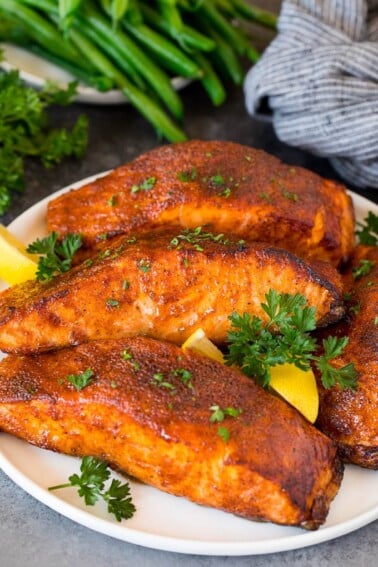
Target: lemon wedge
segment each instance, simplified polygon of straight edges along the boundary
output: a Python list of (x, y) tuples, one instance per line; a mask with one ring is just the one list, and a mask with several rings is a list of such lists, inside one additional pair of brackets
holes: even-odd
[(37, 267), (37, 263), (34, 257), (26, 252), (24, 244), (21, 242), (2, 225), (0, 225), (0, 279), (12, 285), (31, 279), (35, 278)]
[(206, 335), (203, 329), (199, 328), (193, 332), (183, 344), (181, 349), (190, 349), (219, 362), (224, 363), (224, 358), (222, 352), (218, 348)]
[(293, 364), (285, 364), (275, 366), (270, 368), (271, 378), (269, 384), (270, 388), (276, 392), (290, 404), (293, 406), (313, 424), (318, 416), (319, 402), (319, 396), (315, 377), (311, 369), (307, 371), (303, 371)]

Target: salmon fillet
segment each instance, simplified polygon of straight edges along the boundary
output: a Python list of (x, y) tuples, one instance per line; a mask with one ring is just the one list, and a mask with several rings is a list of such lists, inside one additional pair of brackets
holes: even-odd
[(348, 258), (354, 244), (354, 214), (351, 200), (343, 186), (304, 169), (287, 165), (263, 151), (231, 142), (198, 140), (158, 147), (108, 174), (78, 189), (64, 194), (49, 203), (47, 213), (47, 231), (58, 231), (62, 237), (69, 233), (81, 233), (85, 245), (91, 247), (105, 237), (110, 238), (121, 233), (133, 234), (163, 226), (179, 225), (190, 228), (207, 225), (210, 230), (217, 232), (233, 232), (242, 238), (267, 242), (290, 250), (300, 256), (328, 261), (336, 266)]
[(349, 342), (342, 355), (331, 364), (339, 367), (353, 362), (358, 373), (358, 387), (356, 391), (335, 387), (325, 390), (319, 381), (320, 405), (318, 423), (319, 428), (338, 443), (343, 460), (368, 468), (378, 469), (378, 327), (377, 323), (378, 313), (378, 248), (357, 247), (352, 264), (353, 268), (359, 265), (361, 260), (372, 262), (371, 272), (351, 282), (350, 274), (346, 277), (350, 296), (350, 308), (347, 319), (341, 323), (333, 326), (322, 332), (322, 336), (329, 334), (349, 337)]
[(168, 340), (180, 344), (198, 327), (202, 327), (210, 339), (218, 343), (225, 342), (230, 323), (228, 318), (233, 311), (245, 312), (267, 318), (260, 304), (265, 301), (265, 295), (271, 288), (283, 293), (300, 293), (306, 296), (309, 304), (317, 308), (317, 320), (319, 325), (338, 320), (344, 311), (340, 278), (333, 266), (320, 262), (311, 266), (289, 252), (260, 243), (242, 242), (232, 236), (207, 234), (213, 237), (200, 239), (187, 232), (157, 232), (135, 238), (122, 237), (91, 260), (80, 265), (46, 283), (31, 281), (5, 290), (0, 296), (0, 350), (7, 352), (28, 353), (66, 346), (94, 339), (118, 338), (140, 334)]
[[(142, 337), (132, 339), (97, 341), (58, 351), (29, 357), (8, 356), (0, 365), (0, 429), (40, 447), (76, 456), (93, 456), (109, 462), (113, 467), (163, 491), (248, 518), (314, 529), (324, 522), (331, 502), (339, 487), (342, 477), (342, 469), (334, 444), (284, 402), (268, 393), (239, 371), (170, 344)], [(79, 392), (67, 379), (67, 375), (80, 373), (89, 368), (93, 371), (92, 382)], [(210, 422), (213, 405), (238, 410), (239, 416), (226, 418), (221, 422)], [(219, 426), (226, 428), (230, 440), (219, 435)]]

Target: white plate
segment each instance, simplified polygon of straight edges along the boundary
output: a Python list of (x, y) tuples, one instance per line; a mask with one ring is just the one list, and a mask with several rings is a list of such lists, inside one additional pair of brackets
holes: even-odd
[[(47, 487), (65, 482), (70, 474), (78, 471), (81, 460), (37, 448), (22, 441), (5, 434), (0, 434), (0, 466), (11, 479), (38, 500), (70, 519), (89, 528), (121, 540), (161, 550), (204, 555), (226, 555), (230, 556), (264, 554), (305, 547), (333, 539), (362, 527), (378, 518), (378, 472), (366, 470), (351, 465), (347, 466), (341, 488), (331, 507), (326, 523), (318, 531), (308, 532), (300, 529), (250, 521), (222, 512), (193, 504), (184, 499), (168, 495), (155, 489), (136, 482), (131, 482), (132, 496), (138, 511), (132, 519), (119, 523), (111, 517), (100, 503), (93, 508), (85, 505), (74, 488), (64, 489), (53, 493), (48, 491)], [(36, 204), (15, 220), (10, 226), (11, 231), (26, 243), (44, 235), (45, 229), (44, 219), (47, 203), (55, 194)], [(352, 193), (358, 219), (364, 219), (370, 209), (378, 215), (378, 205)], [(77, 183), (75, 187), (94, 179), (90, 178)]]
[[(46, 80), (52, 80), (63, 87), (71, 81), (76, 80), (73, 76), (51, 63), (19, 47), (5, 43), (0, 43), (0, 48), (3, 52), (5, 60), (0, 62), (0, 66), (7, 71), (14, 69), (18, 69), (20, 73), (20, 77), (31, 86), (38, 89), (42, 88)], [(118, 90), (112, 90), (105, 92), (100, 92), (93, 88), (80, 84), (77, 89), (77, 93), (76, 101), (84, 103), (107, 105), (113, 105), (124, 104), (128, 102), (124, 95)], [(179, 77), (172, 79), (172, 84), (177, 91), (189, 83), (189, 80)]]

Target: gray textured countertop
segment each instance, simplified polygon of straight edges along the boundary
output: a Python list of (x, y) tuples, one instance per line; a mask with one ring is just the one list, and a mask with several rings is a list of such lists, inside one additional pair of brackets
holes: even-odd
[[(198, 566), (209, 567), (227, 564), (235, 566), (314, 566), (351, 567), (356, 565), (367, 567), (375, 565), (378, 548), (378, 520), (354, 532), (331, 541), (302, 549), (267, 555), (239, 557), (221, 557), (182, 555), (145, 548), (123, 542), (87, 529), (62, 516), (40, 503), (13, 483), (4, 473), (0, 471), (0, 567), (48, 567), (66, 567), (76, 565), (87, 567), (128, 565), (133, 566)], [(87, 114), (90, 120), (90, 142), (86, 157), (80, 161), (70, 161), (49, 171), (34, 163), (29, 164), (27, 175), (27, 191), (15, 200), (11, 211), (1, 222), (8, 223), (31, 205), (47, 195), (70, 183), (121, 164), (158, 144), (156, 137), (149, 126), (128, 105), (112, 107), (76, 105), (70, 108), (54, 111), (52, 119), (57, 123), (71, 124), (80, 112)], [(288, 147), (278, 141), (269, 123), (256, 122), (246, 115), (241, 89), (231, 89), (227, 103), (220, 108), (213, 108), (198, 85), (193, 84), (182, 92), (186, 112), (185, 127), (190, 138), (209, 139), (226, 139), (265, 149), (292, 164), (305, 166), (329, 177), (338, 178), (325, 161)], [(359, 193), (376, 201), (372, 192), (367, 189)], [(273, 0), (259, 5), (278, 7), (279, 2)]]

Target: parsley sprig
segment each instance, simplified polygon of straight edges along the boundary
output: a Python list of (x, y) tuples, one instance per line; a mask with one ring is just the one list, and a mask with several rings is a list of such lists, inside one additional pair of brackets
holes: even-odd
[[(25, 85), (19, 76), (18, 70), (7, 73), (0, 71), (0, 216), (10, 208), (13, 192), (22, 192), (24, 188), (24, 180), (25, 158), (32, 157), (40, 159), (45, 167), (50, 167), (68, 156), (82, 157), (87, 144), (87, 120), (86, 116), (80, 116), (72, 130), (50, 128), (47, 113), (49, 107), (53, 104), (65, 105), (71, 102), (76, 92), (77, 83), (71, 83), (64, 92), (48, 82), (43, 90), (37, 91)], [(0, 52), (0, 60), (3, 58)]]
[(32, 254), (40, 254), (36, 276), (38, 281), (46, 282), (51, 280), (57, 274), (66, 272), (71, 268), (74, 255), (82, 244), (82, 239), (80, 235), (72, 233), (64, 237), (62, 241), (58, 241), (59, 233), (52, 231), (49, 235), (41, 239), (37, 239), (27, 247), (27, 251)]
[[(216, 242), (220, 243), (224, 245), (230, 245), (231, 241), (225, 237), (223, 233), (215, 234), (211, 232), (204, 232), (202, 225), (192, 229), (188, 228), (184, 229), (182, 233), (179, 234), (171, 240), (170, 245), (171, 248), (175, 248), (178, 250), (183, 247), (183, 243), (187, 243), (193, 246), (196, 251), (202, 252), (204, 249), (202, 245), (204, 241)], [(244, 244), (244, 241), (240, 240), (237, 244)]]
[(271, 289), (265, 296), (267, 302), (260, 305), (268, 316), (266, 323), (257, 316), (251, 316), (246, 313), (242, 314), (234, 313), (230, 316), (232, 326), (228, 334), (228, 353), (224, 356), (228, 365), (237, 364), (245, 374), (256, 379), (262, 386), (267, 387), (270, 381), (270, 367), (286, 363), (290, 363), (305, 371), (309, 369), (311, 361), (320, 371), (322, 383), (326, 389), (338, 383), (343, 388), (357, 388), (356, 371), (352, 363), (340, 368), (336, 368), (330, 364), (330, 360), (339, 356), (348, 342), (348, 337), (329, 337), (322, 342), (324, 354), (319, 356), (314, 354), (318, 348), (317, 340), (309, 333), (316, 328), (315, 308), (307, 306), (305, 297), (300, 294), (281, 294)]
[(367, 216), (362, 222), (357, 221), (357, 225), (358, 229), (356, 232), (360, 243), (365, 245), (372, 246), (378, 246), (378, 216), (371, 211), (370, 210)]
[(131, 518), (134, 514), (136, 510), (130, 494), (130, 487), (128, 482), (122, 484), (120, 480), (113, 478), (107, 488), (105, 486), (106, 482), (110, 479), (111, 473), (106, 462), (104, 462), (94, 457), (87, 456), (82, 459), (80, 469), (81, 475), (74, 474), (69, 477), (69, 482), (47, 488), (50, 491), (70, 487), (78, 487), (78, 495), (84, 499), (86, 505), (94, 505), (101, 497), (107, 504), (107, 508), (109, 513), (114, 515), (118, 521)]

